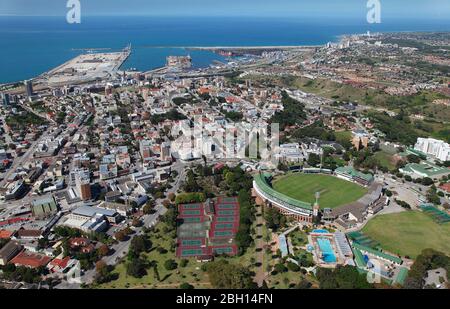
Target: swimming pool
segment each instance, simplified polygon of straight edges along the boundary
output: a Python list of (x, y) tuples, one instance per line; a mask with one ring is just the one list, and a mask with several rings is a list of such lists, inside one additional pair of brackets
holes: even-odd
[(317, 242), (319, 246), (320, 250), (322, 254), (322, 258), (324, 262), (329, 263), (335, 263), (336, 261), (336, 257), (333, 250), (329, 239), (325, 238), (317, 238)]
[(325, 234), (329, 233), (329, 231), (324, 229), (316, 229), (312, 231), (312, 233)]

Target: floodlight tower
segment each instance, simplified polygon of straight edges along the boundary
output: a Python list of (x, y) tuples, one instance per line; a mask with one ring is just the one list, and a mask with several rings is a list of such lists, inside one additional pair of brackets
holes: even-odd
[(313, 208), (313, 216), (316, 217), (318, 216), (319, 210), (320, 208), (319, 203), (320, 193), (318, 190), (315, 194), (316, 201), (315, 202)]

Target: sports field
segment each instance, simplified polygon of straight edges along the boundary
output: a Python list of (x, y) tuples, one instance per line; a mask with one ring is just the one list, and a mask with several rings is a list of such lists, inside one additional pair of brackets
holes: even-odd
[(274, 189), (290, 197), (306, 202), (311, 203), (315, 203), (315, 193), (320, 191), (320, 196), (319, 203), (322, 209), (325, 208), (335, 208), (355, 201), (364, 196), (369, 191), (365, 188), (358, 185), (332, 176), (319, 174), (305, 174), (300, 173), (296, 174), (289, 174), (275, 180), (272, 185)]
[(442, 224), (437, 224), (430, 216), (418, 211), (406, 211), (401, 213), (382, 215), (378, 216), (370, 220), (367, 225), (363, 228), (362, 232), (374, 240), (380, 243), (380, 247), (395, 254), (399, 254), (403, 256), (407, 255), (413, 258), (417, 256), (424, 248), (431, 248), (441, 251), (449, 255), (450, 253), (450, 223)]

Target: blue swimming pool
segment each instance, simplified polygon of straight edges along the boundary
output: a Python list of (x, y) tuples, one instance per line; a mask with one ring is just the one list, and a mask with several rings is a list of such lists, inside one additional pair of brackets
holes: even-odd
[(328, 238), (317, 238), (317, 242), (319, 246), (320, 250), (322, 254), (322, 258), (324, 262), (329, 263), (335, 263), (336, 261), (336, 257), (332, 248), (332, 246)]
[(324, 234), (329, 233), (329, 231), (324, 229), (316, 229), (311, 232), (313, 233), (317, 233)]

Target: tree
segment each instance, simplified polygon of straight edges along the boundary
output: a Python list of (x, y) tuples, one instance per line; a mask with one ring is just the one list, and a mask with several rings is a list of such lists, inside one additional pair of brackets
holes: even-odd
[(206, 265), (206, 270), (211, 283), (214, 288), (221, 289), (252, 289), (256, 287), (256, 285), (253, 281), (252, 274), (249, 269), (240, 265), (236, 264), (232, 264), (227, 261), (223, 260), (218, 261), (210, 262)]
[(132, 226), (135, 227), (140, 227), (142, 225), (142, 221), (137, 218), (133, 218), (132, 222)]
[(169, 200), (172, 202), (174, 202), (176, 197), (176, 194), (172, 192), (171, 191), (168, 195)]
[(333, 270), (329, 269), (322, 268), (318, 268), (316, 272), (316, 276), (319, 281), (321, 289), (366, 289), (374, 287), (367, 282), (366, 275), (358, 272), (357, 268), (352, 266), (347, 265), (345, 266), (339, 266)]
[(287, 268), (291, 271), (296, 272), (300, 271), (300, 267), (296, 264), (292, 262), (288, 262), (287, 264)]
[(194, 286), (188, 283), (184, 283), (180, 284), (180, 289), (186, 290), (193, 289), (194, 289)]
[(288, 269), (284, 264), (280, 263), (279, 263), (274, 266), (274, 270), (278, 273), (283, 273), (288, 271)]
[(167, 208), (171, 205), (171, 204), (170, 200), (166, 199), (162, 202), (162, 205)]
[(295, 288), (300, 289), (310, 289), (312, 285), (310, 282), (304, 279), (302, 279), (295, 287)]
[(121, 242), (126, 240), (127, 236), (127, 234), (122, 230), (120, 231), (119, 231), (114, 234), (114, 238), (119, 241), (121, 241)]
[(169, 208), (167, 212), (162, 216), (161, 221), (167, 225), (169, 229), (175, 230), (177, 225), (177, 220), (178, 214), (176, 209), (174, 208)]
[(148, 252), (152, 247), (152, 243), (146, 236), (142, 235), (139, 235), (134, 237), (131, 241), (129, 251), (129, 258), (132, 259), (138, 258), (141, 253), (144, 252)]
[(156, 212), (156, 210), (154, 208), (154, 202), (155, 201), (151, 200), (147, 202), (145, 206), (144, 206), (142, 210), (144, 214), (152, 214)]
[(407, 156), (407, 158), (408, 162), (413, 163), (419, 163), (421, 162), (421, 158), (420, 157), (413, 154), (411, 154)]
[(178, 266), (178, 264), (172, 259), (170, 259), (165, 261), (164, 266), (167, 270), (173, 270), (177, 268)]
[(311, 166), (315, 167), (319, 165), (321, 163), (320, 156), (314, 153), (310, 153), (307, 162), (309, 166)]
[(177, 204), (196, 203), (200, 203), (205, 201), (206, 200), (205, 195), (203, 192), (193, 192), (189, 193), (185, 193), (179, 194), (176, 196), (175, 203)]
[(426, 177), (422, 179), (421, 183), (425, 186), (431, 186), (433, 183), (434, 185), (434, 183), (433, 179), (429, 178), (430, 177)]
[(102, 260), (98, 260), (100, 261), (96, 262), (95, 268), (97, 273), (103, 275), (107, 274), (108, 272), (108, 268), (107, 263)]
[(416, 259), (411, 267), (410, 271), (408, 273), (408, 277), (406, 278), (404, 287), (408, 289), (419, 289), (423, 288), (424, 284), (424, 279), (426, 275), (428, 270), (433, 269), (440, 268), (444, 268), (449, 274), (450, 270), (450, 257), (443, 253), (432, 249), (424, 249), (421, 253)]
[(275, 231), (276, 231), (281, 228), (285, 227), (286, 223), (286, 217), (284, 216), (278, 211), (274, 208), (267, 208), (265, 211), (265, 218), (267, 227)]
[(107, 256), (108, 255), (110, 251), (109, 247), (105, 244), (101, 245), (98, 249), (98, 255), (101, 257)]
[(95, 265), (96, 272), (95, 277), (95, 282), (99, 284), (104, 283), (111, 281), (113, 277), (111, 273), (111, 267), (106, 264), (103, 260), (99, 260)]
[(134, 258), (136, 259), (132, 259), (127, 265), (127, 274), (133, 277), (137, 278), (141, 278), (147, 274), (145, 263), (142, 259), (138, 258)]
[(183, 268), (187, 266), (189, 262), (187, 259), (182, 259), (180, 262), (180, 267), (184, 267)]

